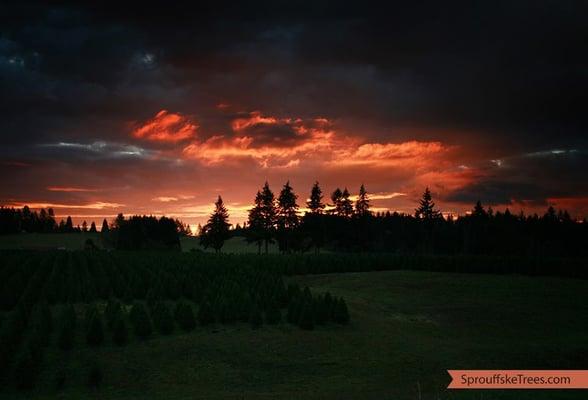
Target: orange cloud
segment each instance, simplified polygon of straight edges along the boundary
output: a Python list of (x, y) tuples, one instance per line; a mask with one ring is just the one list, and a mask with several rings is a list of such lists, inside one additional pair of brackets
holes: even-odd
[(241, 118), (234, 119), (231, 125), (233, 130), (234, 131), (238, 132), (255, 125), (264, 124), (276, 124), (278, 121), (278, 119), (274, 117), (263, 117), (259, 111), (252, 111), (248, 116)]
[(75, 187), (67, 187), (55, 186), (46, 187), (48, 191), (59, 192), (95, 192), (99, 191), (98, 189), (94, 189)]
[(75, 209), (93, 209), (100, 210), (108, 208), (117, 208), (125, 206), (124, 204), (107, 202), (97, 202), (82, 204), (71, 204), (49, 203), (25, 202), (15, 202), (7, 205), (10, 207), (22, 208), (26, 205), (32, 209), (49, 208), (62, 209), (60, 208)]
[(166, 110), (161, 110), (154, 117), (136, 128), (131, 132), (134, 137), (153, 141), (174, 143), (195, 137), (198, 126), (189, 117), (176, 113), (171, 113)]

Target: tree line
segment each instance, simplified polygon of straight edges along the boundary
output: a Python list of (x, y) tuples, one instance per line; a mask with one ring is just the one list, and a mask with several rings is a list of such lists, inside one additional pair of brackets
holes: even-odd
[[(71, 215), (57, 222), (53, 208), (42, 208), (38, 211), (32, 210), (26, 205), (21, 209), (17, 208), (0, 206), (0, 235), (6, 234), (29, 233), (98, 233), (96, 222), (92, 221), (89, 225), (85, 220), (80, 224), (74, 226)], [(177, 231), (179, 235), (193, 235), (190, 226), (179, 219), (173, 219)], [(101, 231), (108, 232), (112, 225), (105, 219), (102, 220)], [(118, 219), (123, 214), (119, 214)]]
[(588, 255), (588, 224), (585, 219), (580, 222), (573, 220), (566, 210), (557, 210), (550, 206), (543, 216), (511, 213), (508, 208), (501, 212), (483, 206), (479, 200), (467, 215), (457, 218), (450, 216), (445, 218), (435, 204), (430, 190), (426, 188), (413, 214), (393, 212), (372, 213), (369, 194), (362, 184), (354, 202), (347, 188), (343, 190), (337, 188), (331, 195), (329, 204), (325, 203), (323, 193), (318, 182), (312, 186), (304, 215), (300, 215), (298, 197), (289, 182), (285, 183), (277, 197), (266, 183), (256, 194), (245, 225), (232, 231), (228, 221), (229, 215), (221, 197), (217, 198), (214, 211), (200, 233), (200, 241), (203, 246), (212, 248), (219, 252), (227, 239), (234, 235), (243, 235), (248, 242), (256, 245), (259, 254), (268, 252), (269, 244), (277, 242), (279, 250), (284, 253), (313, 251), (317, 253), (324, 249), (341, 252), (384, 252), (401, 254), (488, 255), (576, 257)]

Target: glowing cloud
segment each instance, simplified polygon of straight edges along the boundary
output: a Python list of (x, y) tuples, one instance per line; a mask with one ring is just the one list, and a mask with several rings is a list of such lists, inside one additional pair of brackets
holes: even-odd
[(199, 126), (188, 117), (177, 113), (171, 113), (166, 110), (161, 110), (153, 118), (138, 126), (132, 131), (132, 135), (137, 138), (160, 142), (167, 142), (174, 143), (193, 138)]
[(60, 209), (64, 208), (69, 209), (91, 209), (100, 210), (110, 208), (117, 208), (125, 206), (124, 204), (107, 202), (96, 202), (84, 204), (70, 204), (48, 203), (26, 202), (13, 202), (7, 206), (20, 208), (26, 205), (32, 209), (49, 208)]
[(76, 187), (67, 187), (55, 186), (46, 187), (48, 191), (57, 192), (95, 192), (99, 191), (99, 189), (95, 189)]

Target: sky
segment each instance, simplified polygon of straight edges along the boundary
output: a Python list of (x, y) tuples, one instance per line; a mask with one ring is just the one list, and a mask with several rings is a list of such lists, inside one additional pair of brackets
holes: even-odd
[(369, 2), (277, 1), (162, 3), (109, 3), (86, 5), (65, 1), (50, 5), (24, 1), (2, 7), (0, 26), (0, 204), (11, 206), (52, 207), (58, 216), (72, 215), (75, 223), (113, 218), (118, 213), (176, 216), (193, 225), (205, 221), (218, 194), (222, 196), (235, 223), (244, 221), (255, 194), (267, 179), (275, 193), (289, 180), (303, 205), (315, 180), (319, 182), (327, 198), (337, 186), (356, 194), (362, 182), (371, 195), (373, 209), (412, 213), (425, 187), (430, 187), (437, 205), (446, 213), (464, 214), (479, 200), (495, 209), (543, 213), (549, 205), (567, 209), (573, 216), (588, 216), (588, 112), (588, 23), (588, 3), (579, 1), (415, 1), (387, 5)]

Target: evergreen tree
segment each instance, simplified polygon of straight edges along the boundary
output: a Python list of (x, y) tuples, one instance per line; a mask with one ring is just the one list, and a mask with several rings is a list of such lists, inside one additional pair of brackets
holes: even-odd
[(108, 223), (106, 219), (103, 219), (103, 221), (101, 231), (102, 234), (108, 234), (110, 229), (109, 228)]
[(200, 325), (204, 326), (214, 322), (214, 316), (213, 312), (212, 307), (208, 301), (204, 301), (200, 306), (198, 311), (198, 315), (197, 317), (200, 324)]
[(178, 325), (185, 331), (191, 331), (196, 327), (196, 322), (194, 314), (191, 305), (187, 303), (183, 302), (179, 302), (176, 307), (175, 312), (175, 319)]
[(343, 192), (338, 188), (336, 188), (334, 192), (331, 195), (332, 206), (334, 207), (330, 212), (336, 214), (334, 215), (342, 216), (344, 215), (342, 199), (343, 199)]
[(279, 195), (276, 216), (276, 220), (278, 228), (278, 236), (280, 248), (283, 251), (287, 252), (291, 249), (293, 237), (293, 233), (299, 222), (298, 215), (298, 210), (299, 206), (296, 202), (297, 196), (294, 192), (288, 181), (284, 186)]
[(221, 196), (218, 196), (218, 199), (215, 203), (215, 209), (213, 213), (210, 217), (207, 223), (203, 228), (200, 237), (200, 244), (206, 248), (211, 247), (218, 253), (222, 247), (225, 241), (229, 238), (230, 234), (229, 229), (230, 225), (228, 221), (229, 216), (226, 208), (223, 203)]
[(101, 384), (103, 380), (103, 371), (100, 365), (96, 363), (93, 363), (90, 367), (88, 373), (87, 383), (89, 387), (94, 388), (96, 388), (101, 385)]
[(63, 350), (69, 350), (73, 347), (75, 335), (76, 317), (75, 311), (72, 305), (67, 305), (69, 306), (65, 306), (61, 313), (60, 318), (60, 328), (58, 334), (58, 343), (59, 347)]
[(73, 232), (74, 230), (72, 219), (69, 215), (67, 218), (67, 220), (65, 226), (65, 231), (68, 232)]
[(144, 339), (151, 335), (152, 331), (152, 326), (151, 321), (147, 312), (143, 304), (139, 303), (134, 303), (129, 316), (132, 324), (133, 324), (134, 332), (137, 337)]
[(105, 315), (107, 323), (109, 329), (113, 329), (115, 323), (122, 313), (122, 308), (120, 302), (114, 299), (109, 299), (106, 306), (105, 311)]
[(265, 247), (265, 253), (267, 254), (269, 250), (268, 248), (269, 244), (272, 240), (274, 234), (276, 218), (276, 214), (275, 197), (269, 186), (268, 182), (266, 181), (262, 189), (261, 196), (261, 219), (263, 226), (264, 239)]
[(128, 332), (126, 324), (122, 313), (120, 313), (116, 318), (115, 322), (113, 324), (113, 342), (118, 345), (121, 346), (126, 344), (128, 340)]
[(253, 302), (251, 311), (250, 312), (250, 316), (249, 321), (253, 329), (257, 329), (262, 325), (263, 321), (261, 312), (256, 302)]
[(349, 315), (347, 306), (343, 298), (340, 298), (335, 300), (334, 309), (334, 313), (333, 318), (336, 323), (343, 324), (347, 324), (349, 321)]
[(322, 202), (323, 196), (318, 181), (316, 181), (313, 186), (311, 190), (310, 198), (307, 202), (307, 206), (309, 209), (311, 214), (322, 214), (322, 213), (326, 205)]
[(27, 346), (19, 353), (19, 354), (15, 361), (14, 374), (14, 381), (18, 389), (24, 390), (32, 388), (34, 383), (38, 366), (35, 361), (31, 349)]
[(294, 192), (288, 181), (284, 186), (280, 193), (279, 197), (278, 197), (277, 218), (276, 218), (278, 226), (287, 229), (291, 229), (298, 226), (298, 210), (299, 206), (296, 202), (298, 196)]
[(282, 318), (281, 312), (279, 306), (276, 302), (271, 302), (268, 307), (266, 311), (266, 322), (271, 325), (280, 323)]
[(305, 301), (301, 307), (300, 316), (298, 323), (299, 327), (305, 330), (313, 330), (315, 322), (314, 319), (314, 311), (311, 302)]
[(96, 233), (97, 231), (96, 225), (94, 221), (92, 221), (89, 231), (91, 233)]
[(415, 217), (423, 219), (427, 221), (437, 219), (442, 217), (440, 211), (435, 209), (435, 204), (432, 200), (432, 196), (430, 191), (428, 187), (427, 187), (420, 201), (420, 205), (415, 211)]
[(97, 311), (91, 315), (87, 330), (86, 339), (87, 344), (91, 346), (97, 346), (101, 344), (104, 340), (104, 334), (103, 329), (102, 320), (99, 313)]
[(82, 223), (81, 231), (85, 233), (88, 231), (87, 221), (86, 223), (85, 219)]
[(350, 197), (350, 193), (346, 187), (342, 193), (340, 204), (341, 212), (340, 216), (341, 215), (345, 217), (351, 217), (353, 213), (353, 204), (349, 197)]
[(246, 240), (251, 243), (256, 243), (258, 247), (258, 254), (261, 254), (261, 247), (265, 236), (264, 234), (265, 226), (263, 218), (263, 198), (262, 193), (258, 191), (255, 198), (254, 203), (254, 207), (248, 211), (248, 227), (247, 231)]
[(165, 335), (168, 335), (172, 333), (174, 329), (174, 320), (170, 311), (166, 304), (163, 302), (158, 302), (155, 307), (153, 319), (157, 329), (159, 332)]
[(474, 217), (479, 218), (486, 218), (488, 215), (486, 211), (484, 209), (480, 201), (481, 200), (478, 200), (475, 205), (471, 215)]
[(370, 208), (369, 200), (367, 192), (363, 184), (362, 184), (360, 188), (358, 198), (355, 205), (355, 211), (358, 216), (365, 216), (370, 214), (369, 208)]

